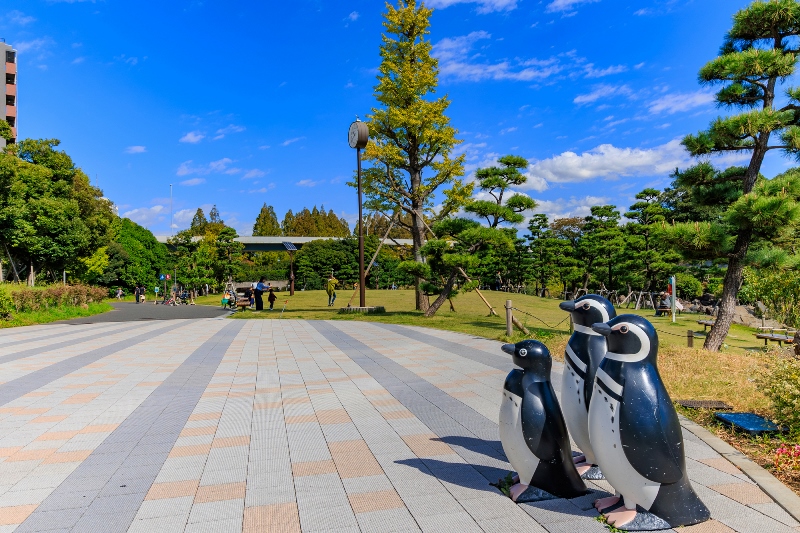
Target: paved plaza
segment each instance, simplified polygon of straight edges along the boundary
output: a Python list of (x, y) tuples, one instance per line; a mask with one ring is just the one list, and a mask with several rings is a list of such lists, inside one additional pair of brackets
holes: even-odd
[[(0, 532), (76, 531), (81, 532), (315, 532), (319, 531), (544, 532), (606, 532), (591, 504), (612, 489), (604, 482), (591, 483), (592, 494), (576, 499), (517, 505), (489, 485), (510, 471), (498, 439), (497, 419), (503, 381), (513, 364), (497, 342), (460, 334), (409, 327), (347, 321), (207, 319), (38, 326), (1, 331), (0, 336)], [(695, 489), (712, 512), (713, 521), (679, 531), (695, 533), (738, 532), (798, 532), (800, 525), (744, 474), (688, 430), (684, 429), (688, 468)], [(562, 365), (554, 365), (553, 383), (558, 390)]]

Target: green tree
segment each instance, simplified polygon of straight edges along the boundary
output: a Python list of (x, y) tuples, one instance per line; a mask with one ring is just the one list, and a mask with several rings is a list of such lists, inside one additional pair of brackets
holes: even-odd
[[(701, 84), (722, 86), (715, 97), (721, 106), (743, 110), (738, 114), (716, 119), (707, 130), (686, 137), (682, 142), (692, 155), (699, 156), (713, 153), (736, 152), (751, 152), (750, 162), (741, 176), (742, 205), (756, 201), (751, 195), (757, 184), (762, 163), (768, 151), (778, 149), (795, 156), (800, 152), (800, 89), (791, 88), (785, 91), (790, 101), (782, 107), (776, 106), (777, 86), (795, 73), (800, 32), (800, 4), (795, 0), (755, 1), (734, 15), (733, 26), (725, 38), (719, 56), (701, 69), (699, 76)], [(747, 254), (760, 218), (766, 213), (752, 213), (757, 219), (741, 220), (733, 245), (727, 253), (728, 262), (718, 316), (705, 342), (705, 349), (717, 351), (725, 340), (734, 316), (737, 295), (742, 283)], [(767, 198), (759, 197), (762, 207), (778, 207)], [(702, 238), (704, 233), (698, 229), (696, 238)], [(772, 137), (777, 137), (780, 142), (770, 143)], [(682, 228), (683, 233), (690, 232), (692, 228)]]
[(12, 129), (8, 123), (8, 122), (4, 120), (0, 120), (0, 138), (4, 139), (6, 143), (10, 143), (13, 138), (13, 133)]
[(675, 271), (682, 257), (660, 237), (660, 229), (664, 224), (668, 210), (662, 204), (661, 191), (648, 187), (636, 195), (637, 202), (630, 206), (629, 210), (624, 216), (631, 221), (624, 225), (625, 243), (623, 270), (623, 277), (628, 284), (639, 289), (649, 287), (653, 289), (666, 285), (667, 278)]
[(599, 282), (604, 283), (609, 290), (614, 290), (615, 272), (624, 244), (622, 233), (619, 223), (621, 215), (614, 205), (610, 205), (591, 207), (591, 214), (585, 218), (581, 236), (578, 242), (576, 256), (582, 261), (583, 269), (583, 276), (582, 289), (588, 289), (590, 281), (593, 277)]
[[(422, 250), (427, 231), (426, 224), (444, 218), (464, 205), (471, 195), (471, 186), (463, 184), (459, 178), (463, 173), (464, 156), (450, 157), (459, 141), (455, 139), (456, 132), (445, 113), (450, 103), (446, 96), (429, 100), (438, 85), (438, 61), (430, 55), (432, 46), (428, 36), (432, 10), (413, 0), (398, 0), (396, 6), (387, 4), (380, 52), (381, 60), (375, 97), (379, 105), (368, 115), (371, 140), (365, 151), (365, 158), (373, 165), (364, 175), (364, 188), (369, 208), (387, 213), (394, 213), (399, 210), (409, 215), (415, 261), (421, 265), (423, 261)], [(417, 309), (426, 311), (429, 303), (421, 287), (422, 277), (415, 281)], [(443, 186), (448, 186), (440, 200), (441, 208), (434, 214), (433, 207), (434, 194)]]
[(201, 236), (205, 234), (209, 222), (204, 213), (202, 208), (198, 208), (191, 222), (189, 230), (192, 235), (197, 236)]
[(486, 219), (489, 227), (495, 228), (502, 224), (520, 224), (524, 219), (524, 212), (529, 211), (536, 207), (536, 202), (528, 196), (519, 193), (513, 194), (511, 187), (521, 185), (527, 182), (527, 177), (519, 171), (528, 167), (528, 161), (521, 157), (512, 155), (508, 155), (497, 159), (500, 166), (478, 169), (476, 173), (477, 186), (479, 190), (493, 198), (493, 200), (474, 200), (465, 206), (465, 211), (469, 212)]
[(272, 206), (268, 206), (264, 203), (254, 225), (252, 232), (253, 236), (280, 236), (282, 233), (281, 228), (274, 210)]

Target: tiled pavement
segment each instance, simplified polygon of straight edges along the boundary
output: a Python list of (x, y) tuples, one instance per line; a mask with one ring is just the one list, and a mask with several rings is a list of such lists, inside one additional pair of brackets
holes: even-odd
[[(488, 485), (509, 470), (496, 435), (501, 383), (512, 365), (496, 342), (448, 332), (349, 321), (205, 320), (34, 327), (4, 331), (0, 336), (0, 531), (162, 532), (181, 531), (514, 531), (558, 533), (604, 531), (591, 502), (611, 489), (603, 481), (590, 486), (595, 492), (579, 499), (516, 505)], [(684, 431), (688, 466), (694, 487), (712, 511), (713, 521), (679, 531), (694, 533), (800, 531), (800, 525), (736, 468), (690, 432)], [(561, 366), (555, 364), (553, 381), (557, 388)]]

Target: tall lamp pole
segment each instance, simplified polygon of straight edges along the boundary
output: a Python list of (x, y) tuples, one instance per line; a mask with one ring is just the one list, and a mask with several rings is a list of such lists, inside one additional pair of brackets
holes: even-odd
[(357, 155), (357, 173), (358, 195), (358, 206), (359, 220), (358, 224), (359, 232), (359, 285), (360, 307), (366, 307), (365, 294), (364, 241), (363, 229), (362, 184), (361, 153), (361, 149), (367, 146), (369, 135), (369, 131), (367, 125), (358, 119), (350, 125), (348, 136), (349, 147), (356, 149)]
[(170, 235), (174, 235), (174, 231), (173, 226), (174, 226), (173, 215), (173, 186), (171, 183), (170, 186)]

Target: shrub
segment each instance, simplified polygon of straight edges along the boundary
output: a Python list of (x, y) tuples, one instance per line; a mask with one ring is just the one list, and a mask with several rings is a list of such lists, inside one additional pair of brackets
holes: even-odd
[(11, 297), (4, 291), (0, 288), (0, 319), (5, 320), (10, 319), (14, 310), (14, 303)]
[(679, 273), (676, 275), (677, 291), (679, 297), (688, 300), (692, 300), (701, 296), (703, 292), (702, 282), (690, 274), (686, 273)]
[(766, 370), (762, 372), (759, 381), (763, 394), (771, 401), (774, 411), (773, 419), (777, 424), (788, 427), (792, 433), (800, 433), (800, 360), (793, 358), (778, 355), (773, 357)]
[(89, 303), (102, 301), (106, 296), (106, 288), (81, 285), (66, 286), (62, 285), (56, 285), (41, 289), (25, 288), (11, 292), (11, 298), (15, 312), (25, 312), (46, 310), (52, 308), (56, 308), (85, 306)]

